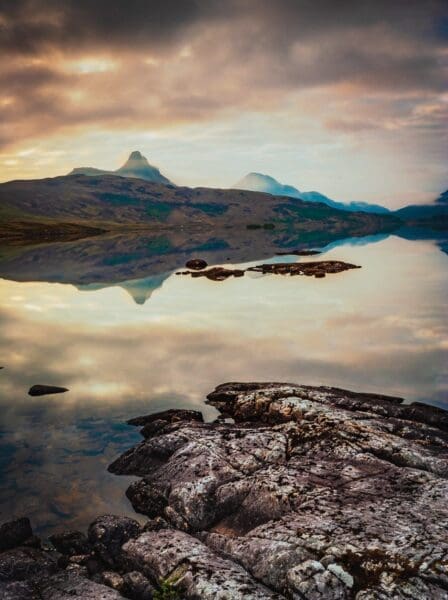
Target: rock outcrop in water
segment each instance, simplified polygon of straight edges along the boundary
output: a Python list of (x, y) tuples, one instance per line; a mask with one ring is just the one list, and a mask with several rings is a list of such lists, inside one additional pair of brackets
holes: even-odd
[[(101, 517), (92, 524), (87, 538), (72, 535), (54, 544), (65, 556), (57, 563), (39, 549), (22, 547), (0, 553), (0, 579), (13, 590), (7, 598), (72, 598), (65, 591), (70, 584), (76, 597), (149, 599), (158, 585), (179, 598), (262, 599), (275, 598), (308, 599), (448, 599), (448, 511), (446, 503), (448, 488), (448, 412), (418, 403), (406, 405), (398, 398), (328, 388), (275, 383), (232, 383), (219, 386), (207, 399), (222, 415), (213, 423), (204, 423), (196, 411), (167, 411), (131, 421), (142, 428), (143, 441), (116, 460), (109, 469), (114, 473), (138, 476), (139, 480), (130, 485), (127, 494), (136, 510), (150, 517), (144, 527), (126, 517)], [(12, 586), (37, 586), (40, 596), (19, 596)], [(83, 556), (73, 556), (78, 543), (87, 553)], [(87, 585), (84, 596), (75, 591)], [(45, 595), (45, 589), (53, 589), (54, 596)]]
[(231, 277), (243, 277), (246, 272), (258, 272), (262, 274), (274, 274), (296, 276), (313, 276), (316, 278), (323, 278), (328, 274), (339, 273), (348, 270), (360, 268), (360, 266), (340, 261), (332, 260), (328, 261), (303, 262), (293, 263), (269, 263), (257, 265), (246, 269), (230, 269), (225, 267), (217, 266), (197, 271), (185, 271), (177, 272), (177, 275), (191, 275), (192, 278), (204, 277), (213, 281), (223, 281)]

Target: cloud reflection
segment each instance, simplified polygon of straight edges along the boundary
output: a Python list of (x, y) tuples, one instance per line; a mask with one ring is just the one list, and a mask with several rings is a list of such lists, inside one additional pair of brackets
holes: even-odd
[[(98, 511), (132, 512), (122, 492), (128, 483), (106, 473), (106, 465), (138, 438), (137, 432), (122, 423), (131, 416), (175, 406), (200, 408), (211, 419), (215, 411), (203, 405), (204, 396), (218, 384), (230, 380), (275, 380), (338, 386), (356, 390), (384, 393), (441, 404), (448, 389), (448, 325), (446, 321), (446, 257), (431, 242), (411, 242), (393, 237), (367, 246), (343, 246), (330, 249), (324, 256), (361, 264), (363, 268), (320, 280), (274, 276), (229, 280), (221, 284), (170, 275), (145, 305), (137, 306), (127, 292), (117, 287), (81, 292), (71, 285), (1, 281), (0, 361), (6, 368), (0, 372), (2, 421), (0, 510), (5, 514), (19, 511), (29, 515), (46, 532), (63, 519), (67, 526), (83, 527)], [(28, 398), (27, 389), (35, 383), (62, 385), (71, 390), (62, 397)]]

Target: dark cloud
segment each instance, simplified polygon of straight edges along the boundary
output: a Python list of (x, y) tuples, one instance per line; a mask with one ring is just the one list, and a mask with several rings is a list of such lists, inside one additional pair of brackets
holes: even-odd
[(286, 45), (298, 36), (308, 37), (355, 28), (360, 29), (386, 24), (396, 27), (398, 35), (409, 34), (427, 37), (435, 36), (444, 29), (440, 27), (444, 12), (444, 2), (440, 0), (400, 0), (372, 2), (368, 0), (335, 1), (331, 0), (279, 0), (275, 2), (268, 0), (228, 0), (224, 2), (217, 0), (109, 0), (66, 0), (62, 3), (57, 0), (1, 0), (0, 5), (0, 14), (3, 23), (0, 32), (0, 42), (4, 49), (20, 52), (36, 52), (42, 47), (54, 46), (65, 47), (75, 44), (110, 45), (141, 45), (149, 47), (167, 43), (193, 25), (209, 24), (215, 22), (225, 22), (231, 27), (242, 20), (248, 20), (260, 33), (272, 35), (281, 43)]
[[(237, 113), (249, 109), (271, 111), (290, 95), (309, 89), (330, 86), (345, 87), (347, 95), (366, 93), (439, 94), (446, 89), (447, 64), (443, 49), (445, 3), (439, 0), (350, 1), (318, 0), (228, 0), (127, 0), (64, 0), (0, 0), (0, 135), (4, 147), (41, 133), (47, 135), (67, 127), (100, 126), (142, 128), (156, 128), (183, 122), (199, 122), (233, 110)], [(113, 62), (113, 67), (85, 69), (72, 64), (87, 58)], [(356, 129), (362, 129), (363, 115), (356, 115)], [(343, 114), (336, 117), (341, 123), (354, 117)]]

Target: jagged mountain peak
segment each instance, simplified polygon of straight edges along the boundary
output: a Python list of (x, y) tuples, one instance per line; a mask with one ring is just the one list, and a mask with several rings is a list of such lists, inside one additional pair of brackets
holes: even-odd
[(170, 184), (170, 180), (163, 176), (158, 168), (150, 164), (145, 156), (140, 151), (136, 150), (132, 151), (124, 165), (115, 171), (102, 170), (89, 167), (76, 168), (69, 174), (84, 175), (91, 176), (105, 174), (113, 174), (125, 177), (138, 178), (157, 183)]
[(142, 155), (143, 154), (139, 151), (132, 151), (123, 167), (121, 168), (132, 166), (150, 166), (148, 161), (146, 157)]

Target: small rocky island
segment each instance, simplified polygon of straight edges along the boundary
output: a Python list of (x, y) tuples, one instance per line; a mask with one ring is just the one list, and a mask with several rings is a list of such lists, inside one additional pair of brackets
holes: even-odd
[(246, 272), (257, 272), (263, 274), (271, 274), (295, 276), (305, 276), (319, 278), (323, 278), (328, 274), (340, 273), (348, 270), (361, 268), (360, 266), (336, 260), (290, 263), (269, 263), (257, 265), (244, 269), (227, 268), (220, 266), (214, 266), (207, 269), (207, 262), (196, 259), (187, 262), (185, 266), (191, 270), (187, 271), (178, 271), (176, 275), (189, 275), (193, 278), (204, 277), (213, 281), (224, 281), (230, 277), (243, 277)]
[(222, 413), (214, 423), (204, 423), (200, 412), (188, 410), (171, 410), (134, 419), (129, 422), (140, 427), (144, 440), (110, 465), (111, 473), (138, 476), (126, 492), (136, 511), (149, 517), (144, 526), (129, 518), (109, 515), (96, 518), (86, 533), (66, 532), (52, 536), (53, 549), (44, 545), (33, 534), (27, 518), (6, 522), (0, 529), (0, 597), (10, 600), (132, 599), (283, 599), (448, 599), (448, 412), (418, 403), (406, 404), (399, 398), (359, 393), (333, 388), (280, 383), (226, 383), (208, 395), (208, 402)]

